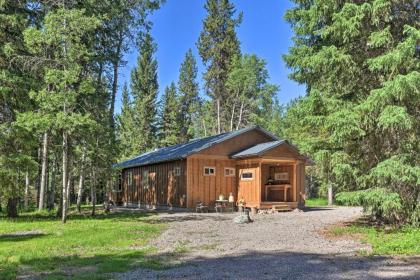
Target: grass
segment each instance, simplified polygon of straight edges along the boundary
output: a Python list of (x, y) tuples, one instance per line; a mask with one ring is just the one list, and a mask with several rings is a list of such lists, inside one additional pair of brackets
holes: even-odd
[(394, 229), (390, 231), (386, 230), (382, 227), (377, 228), (367, 224), (350, 224), (352, 225), (340, 226), (335, 226), (329, 229), (328, 233), (333, 236), (340, 237), (346, 237), (355, 238), (371, 245), (373, 250), (371, 254), (376, 255), (420, 255), (420, 228), (416, 228), (407, 226), (398, 229)]
[(313, 198), (305, 200), (305, 206), (312, 207), (323, 206), (327, 206), (328, 204), (328, 200), (325, 198)]
[(162, 265), (158, 260), (150, 260), (148, 255), (157, 249), (148, 246), (148, 241), (157, 236), (164, 229), (164, 225), (150, 219), (151, 214), (133, 213), (106, 214), (99, 208), (97, 217), (90, 217), (88, 208), (83, 208), (83, 214), (71, 212), (68, 222), (64, 225), (55, 217), (54, 213), (42, 212), (23, 213), (19, 218), (11, 220), (0, 215), (0, 235), (26, 231), (42, 231), (41, 235), (21, 237), (0, 237), (0, 279), (15, 279), (18, 274), (33, 273), (45, 273), (45, 279), (62, 279), (72, 275), (76, 278), (97, 279), (103, 279), (107, 273), (125, 271), (131, 269), (135, 266), (158, 268)]

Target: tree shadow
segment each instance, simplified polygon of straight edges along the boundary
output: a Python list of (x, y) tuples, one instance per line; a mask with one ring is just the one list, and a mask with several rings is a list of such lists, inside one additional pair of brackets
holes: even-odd
[(226, 256), (195, 255), (180, 263), (176, 261), (184, 254), (167, 253), (150, 255), (142, 251), (134, 251), (119, 255), (98, 255), (90, 257), (68, 256), (49, 258), (40, 258), (26, 259), (22, 264), (28, 266), (35, 266), (42, 271), (38, 274), (46, 276), (51, 273), (64, 278), (79, 279), (87, 266), (94, 266), (92, 270), (98, 275), (112, 273), (112, 279), (261, 279), (312, 279), (316, 280), (355, 279), (366, 279), (370, 280), (389, 279), (409, 280), (418, 278), (420, 271), (419, 260), (414, 259), (404, 260), (387, 257), (373, 257), (334, 255), (277, 251), (266, 252), (262, 251), (249, 251), (240, 255)]
[(25, 241), (37, 238), (38, 239), (43, 238), (48, 236), (50, 234), (41, 233), (27, 234), (23, 235), (19, 234), (15, 234), (11, 233), (12, 234), (6, 234), (0, 235), (0, 243), (3, 242), (16, 242)]
[(336, 209), (334, 207), (322, 206), (306, 206), (301, 208), (301, 210), (304, 212), (309, 212), (324, 211), (328, 211)]

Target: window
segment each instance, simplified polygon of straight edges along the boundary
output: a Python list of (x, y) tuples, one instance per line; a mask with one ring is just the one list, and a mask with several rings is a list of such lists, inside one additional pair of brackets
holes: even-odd
[(254, 176), (252, 175), (254, 175), (253, 171), (248, 171), (246, 170), (242, 172), (241, 175), (241, 180), (253, 180)]
[(227, 177), (234, 177), (235, 175), (235, 168), (231, 168), (228, 167), (224, 168), (224, 176)]
[(281, 172), (279, 173), (275, 173), (275, 177), (274, 175), (276, 181), (287, 181), (289, 180), (289, 176), (288, 172)]
[(174, 175), (176, 176), (180, 176), (181, 174), (181, 168), (179, 167), (175, 167), (174, 170)]
[(204, 167), (204, 176), (214, 176), (215, 174), (215, 167)]

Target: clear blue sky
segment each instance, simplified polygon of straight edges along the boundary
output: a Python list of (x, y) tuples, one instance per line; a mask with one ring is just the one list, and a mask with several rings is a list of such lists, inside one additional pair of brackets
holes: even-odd
[[(270, 78), (270, 82), (280, 86), (278, 97), (281, 103), (285, 104), (293, 98), (304, 94), (306, 88), (287, 78), (289, 72), (282, 59), (282, 55), (286, 53), (292, 44), (292, 32), (289, 25), (283, 18), (285, 11), (293, 5), (287, 0), (232, 0), (237, 10), (243, 12), (243, 21), (237, 31), (243, 53), (253, 53), (266, 60)], [(201, 94), (204, 94), (201, 76), (205, 69), (197, 52), (196, 43), (202, 28), (202, 21), (206, 15), (204, 7), (205, 0), (167, 0), (163, 6), (150, 17), (153, 23), (152, 34), (157, 44), (157, 51), (159, 91), (161, 95), (165, 87), (173, 81), (178, 81), (179, 68), (187, 50), (191, 47), (197, 59), (199, 73), (198, 77), (201, 87)], [(131, 69), (136, 65), (137, 52), (134, 48), (125, 58), (127, 65), (121, 69), (121, 79), (119, 84), (120, 90), (125, 81), (129, 83)], [(117, 98), (116, 111), (120, 112), (121, 97), (119, 92)]]

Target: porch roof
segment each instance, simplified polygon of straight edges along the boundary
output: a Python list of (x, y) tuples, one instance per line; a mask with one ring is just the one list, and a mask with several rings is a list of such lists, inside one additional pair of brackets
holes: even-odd
[(258, 144), (239, 152), (232, 155), (231, 157), (234, 158), (240, 158), (253, 156), (257, 156), (261, 155), (265, 152), (274, 148), (284, 143), (287, 143), (286, 140), (277, 140), (279, 141), (274, 141), (262, 143)]

